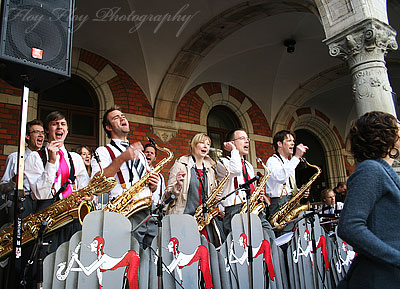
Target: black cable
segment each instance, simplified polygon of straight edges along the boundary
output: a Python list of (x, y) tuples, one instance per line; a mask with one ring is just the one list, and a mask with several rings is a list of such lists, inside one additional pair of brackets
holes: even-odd
[[(173, 273), (173, 272), (170, 271), (167, 266), (164, 262), (163, 260), (162, 263), (162, 264), (168, 273), (182, 289), (184, 289), (184, 288), (180, 283), (175, 277)], [(155, 257), (156, 255), (158, 259), (159, 257), (156, 251), (150, 246), (148, 246), (155, 255)], [(145, 243), (141, 242), (139, 243), (142, 245)]]

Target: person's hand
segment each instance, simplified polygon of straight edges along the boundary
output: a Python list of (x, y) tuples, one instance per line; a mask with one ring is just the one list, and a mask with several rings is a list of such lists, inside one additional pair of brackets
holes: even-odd
[(223, 211), (219, 210), (218, 215), (219, 217), (223, 219), (225, 216), (225, 211)]
[(186, 173), (183, 171), (181, 171), (177, 173), (176, 178), (176, 190), (179, 191), (182, 189), (185, 176), (186, 176)]
[(134, 160), (139, 158), (139, 156), (140, 152), (144, 150), (144, 149), (141, 143), (140, 142), (136, 142), (127, 147), (126, 151), (121, 154), (122, 158), (123, 156), (124, 161)]
[(151, 173), (148, 179), (148, 184), (151, 191), (152, 192), (154, 192), (156, 190), (160, 179), (158, 173)]
[(258, 199), (263, 202), (267, 204), (269, 207), (270, 203), (270, 200), (268, 196), (263, 192), (259, 194), (259, 198)]
[(300, 144), (296, 146), (296, 151), (295, 156), (300, 159), (306, 152), (309, 148), (301, 143)]
[(50, 142), (48, 147), (46, 148), (48, 149), (49, 163), (55, 164), (57, 155), (59, 153), (59, 149), (62, 147), (63, 143), (62, 141), (55, 141), (55, 140)]
[(230, 152), (235, 149), (236, 149), (236, 147), (233, 142), (233, 141), (229, 142), (224, 142), (224, 149), (229, 152)]
[(90, 195), (92, 196), (84, 196), (80, 199), (83, 201), (93, 201), (94, 197), (94, 195)]

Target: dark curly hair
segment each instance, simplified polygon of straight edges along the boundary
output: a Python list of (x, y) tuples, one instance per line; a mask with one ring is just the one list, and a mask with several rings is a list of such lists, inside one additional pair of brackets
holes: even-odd
[(385, 158), (393, 148), (398, 139), (398, 121), (392, 114), (376, 111), (365, 113), (365, 114), (355, 121), (350, 130), (349, 136), (351, 145), (351, 151), (356, 161), (359, 162), (369, 159)]

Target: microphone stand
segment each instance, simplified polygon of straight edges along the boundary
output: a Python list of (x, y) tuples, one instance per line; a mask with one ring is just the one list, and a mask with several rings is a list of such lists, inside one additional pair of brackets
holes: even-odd
[(26, 265), (25, 266), (23, 274), (23, 278), (21, 282), (21, 285), (25, 288), (27, 284), (27, 276), (29, 268), (29, 267), (33, 265), (36, 254), (37, 256), (37, 287), (38, 289), (42, 288), (43, 282), (43, 259), (42, 252), (43, 246), (45, 246), (49, 245), (49, 243), (45, 243), (43, 242), (44, 232), (48, 224), (46, 221), (43, 221), (39, 230), (35, 245), (32, 251), (29, 259)]
[[(164, 207), (169, 203), (175, 199), (175, 195), (171, 195), (170, 198), (165, 201), (158, 204), (156, 208), (152, 213), (156, 213), (158, 228), (158, 234), (157, 238), (158, 246), (157, 271), (158, 285), (158, 289), (162, 289), (163, 287), (162, 276), (162, 250), (162, 220), (164, 216)], [(142, 220), (131, 232), (135, 232), (139, 227), (150, 219), (150, 218), (155, 217), (151, 212), (147, 217)]]
[(163, 288), (163, 284), (162, 263), (162, 234), (162, 220), (164, 216), (164, 208), (165, 204), (161, 202), (156, 208), (156, 212), (158, 212), (157, 218), (158, 232), (158, 241), (157, 239), (158, 245), (158, 251), (157, 268), (158, 288), (158, 289), (162, 289)]
[(248, 259), (249, 265), (248, 269), (249, 277), (249, 289), (253, 289), (253, 259), (252, 240), (251, 225), (251, 221), (250, 216), (251, 218), (250, 211), (250, 197), (251, 193), (250, 184), (246, 184), (245, 188), (244, 189), (246, 193), (247, 210), (248, 226), (248, 235), (249, 233), (248, 240), (249, 241), (248, 248)]

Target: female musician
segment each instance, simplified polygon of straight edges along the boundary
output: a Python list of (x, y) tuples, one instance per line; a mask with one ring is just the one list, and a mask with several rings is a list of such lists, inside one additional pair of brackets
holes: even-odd
[(84, 145), (79, 145), (75, 150), (82, 158), (89, 176), (91, 176), (91, 161), (92, 155), (91, 151), (92, 151), (88, 146)]
[[(208, 197), (211, 193), (216, 184), (215, 173), (213, 166), (215, 163), (208, 155), (210, 148), (211, 140), (206, 134), (198, 133), (192, 139), (190, 144), (191, 148), (191, 154), (182, 156), (178, 159), (170, 170), (167, 188), (164, 198), (169, 198), (170, 194), (175, 194), (176, 199), (167, 206), (167, 214), (187, 214), (194, 215), (197, 208), (206, 202)], [(208, 239), (207, 240), (217, 246), (221, 244), (220, 234), (215, 224), (214, 220), (200, 232)]]
[(358, 254), (355, 258), (344, 280), (340, 283), (338, 288), (399, 288), (400, 280), (400, 232), (397, 221), (400, 217), (400, 179), (392, 167), (393, 161), (399, 157), (400, 141), (399, 123), (393, 115), (387, 113), (374, 111), (365, 114), (355, 121), (350, 130), (349, 134), (352, 152), (357, 163), (357, 167), (348, 180), (348, 194), (340, 218), (338, 229), (338, 235), (353, 247)]

